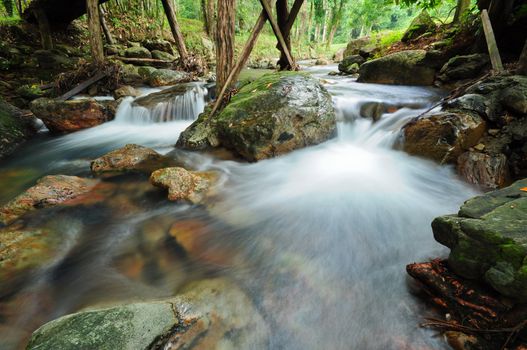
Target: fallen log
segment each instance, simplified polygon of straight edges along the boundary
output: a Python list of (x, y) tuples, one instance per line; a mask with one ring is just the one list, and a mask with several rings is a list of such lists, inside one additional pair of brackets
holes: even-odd
[(76, 95), (100, 80), (107, 76), (107, 72), (99, 72), (91, 78), (79, 84), (75, 87), (58, 98), (58, 100), (63, 101), (65, 101)]

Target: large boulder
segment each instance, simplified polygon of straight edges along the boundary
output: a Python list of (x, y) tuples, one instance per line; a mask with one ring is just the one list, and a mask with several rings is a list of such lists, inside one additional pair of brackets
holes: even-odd
[(459, 112), (442, 112), (426, 115), (405, 125), (403, 129), (404, 141), (403, 149), (410, 154), (429, 158), (441, 163), (455, 163), (459, 155), (478, 143), (479, 139), (483, 136), (486, 130), (486, 123), (481, 117), (475, 114)]
[(98, 182), (98, 180), (81, 178), (76, 176), (56, 175), (50, 175), (39, 179), (35, 185), (0, 208), (0, 223), (9, 224), (28, 212), (42, 208), (50, 207), (62, 204), (65, 204), (74, 199), (89, 192)]
[(36, 133), (35, 129), (32, 122), (28, 117), (24, 117), (24, 112), (0, 99), (0, 159), (10, 154), (22, 143)]
[(91, 171), (97, 174), (110, 173), (117, 173), (131, 171), (145, 172), (149, 173), (157, 169), (172, 165), (174, 164), (174, 160), (168, 157), (164, 156), (149, 148), (134, 144), (128, 144), (121, 148), (110, 152), (96, 159), (91, 162)]
[(158, 169), (151, 174), (150, 181), (154, 186), (169, 190), (168, 191), (168, 199), (172, 201), (185, 200), (194, 204), (202, 204), (206, 198), (210, 194), (210, 190), (212, 185), (216, 179), (216, 174), (212, 172), (197, 172), (189, 171), (183, 168), (177, 167), (170, 167), (168, 168)]
[(179, 83), (188, 82), (192, 80), (192, 78), (190, 74), (186, 72), (176, 71), (168, 69), (158, 69), (151, 72), (148, 77), (148, 82), (150, 86), (157, 87), (161, 86), (174, 85)]
[(370, 44), (371, 40), (370, 37), (362, 37), (360, 38), (354, 39), (348, 42), (348, 43), (344, 52), (343, 51), (343, 56), (346, 57), (354, 55), (358, 55), (361, 49), (369, 44)]
[(444, 83), (450, 83), (467, 79), (476, 78), (485, 68), (489, 66), (490, 60), (488, 54), (479, 54), (475, 54), (460, 56), (456, 56), (450, 59), (441, 69), (438, 76), (439, 80)]
[(339, 63), (338, 68), (339, 71), (346, 74), (354, 74), (358, 73), (360, 65), (364, 63), (366, 61), (365, 60), (362, 56), (358, 55), (353, 55), (345, 58)]
[(27, 350), (46, 349), (76, 350), (79, 349), (122, 350), (148, 349), (261, 349), (268, 347), (269, 333), (267, 326), (248, 298), (238, 287), (224, 279), (210, 279), (190, 284), (176, 296), (165, 300), (125, 304), (108, 308), (88, 310), (65, 316), (44, 325), (34, 332), (27, 346)]
[(398, 52), (376, 59), (366, 62), (360, 66), (358, 82), (402, 85), (432, 85), (434, 81), (436, 70), (428, 58), (425, 50), (410, 50)]
[(296, 149), (320, 143), (332, 137), (336, 131), (336, 118), (330, 95), (317, 79), (306, 73), (288, 72), (279, 72), (265, 75), (246, 85), (232, 98), (230, 103), (209, 123), (206, 112), (179, 136), (178, 146), (193, 149), (201, 149), (222, 145), (251, 162), (284, 154)]
[(60, 133), (65, 133), (72, 132), (96, 126), (111, 120), (115, 117), (115, 106), (110, 103), (101, 102), (91, 98), (65, 101), (45, 98), (39, 98), (31, 103), (30, 107), (35, 116), (43, 121), (46, 126), (51, 132)]
[(468, 200), (460, 209), (457, 215), (449, 215), (436, 218), (432, 224), (435, 239), (451, 249), (448, 261), (450, 267), (460, 276), (471, 279), (479, 279), (486, 282), (497, 291), (522, 303), (527, 302), (527, 233), (525, 229), (527, 225), (527, 178), (516, 182), (509, 187), (499, 190)]
[(436, 27), (434, 22), (427, 11), (423, 10), (418, 16), (413, 19), (410, 25), (403, 35), (401, 42), (407, 42), (411, 40), (415, 39), (424, 34), (431, 31), (434, 31)]

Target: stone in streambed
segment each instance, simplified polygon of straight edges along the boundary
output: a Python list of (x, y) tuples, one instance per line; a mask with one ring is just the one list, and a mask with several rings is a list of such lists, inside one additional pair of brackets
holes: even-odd
[(148, 82), (150, 86), (157, 87), (170, 85), (174, 85), (180, 83), (188, 82), (192, 80), (192, 78), (190, 74), (186, 72), (177, 71), (168, 69), (158, 69), (151, 72), (148, 77)]
[(403, 127), (404, 142), (403, 149), (409, 154), (421, 156), (432, 159), (441, 163), (449, 163), (456, 162), (459, 155), (478, 143), (479, 139), (484, 135), (486, 128), (486, 123), (482, 118), (475, 114), (459, 112), (440, 112), (422, 117), (407, 124)]
[(120, 99), (121, 98), (131, 96), (133, 97), (137, 97), (141, 95), (141, 92), (135, 88), (131, 86), (127, 85), (120, 87), (114, 91), (113, 95), (116, 100)]
[(36, 117), (42, 120), (46, 126), (51, 132), (60, 133), (65, 133), (72, 132), (96, 126), (113, 119), (115, 115), (114, 101), (104, 102), (97, 101), (94, 99), (84, 99), (63, 101), (45, 98), (39, 98), (31, 103), (30, 108)]
[(41, 208), (51, 207), (56, 205), (65, 204), (69, 201), (74, 199), (91, 191), (98, 182), (97, 180), (81, 178), (76, 176), (56, 175), (50, 175), (42, 178), (32, 187), (22, 194), (12, 200), (0, 209), (0, 223), (9, 224), (28, 212)]
[(168, 191), (168, 199), (172, 201), (181, 200), (185, 200), (195, 204), (199, 204), (203, 202), (209, 194), (209, 191), (213, 183), (216, 179), (216, 174), (212, 172), (197, 172), (189, 171), (183, 168), (174, 167), (155, 170), (150, 177), (150, 181), (154, 186), (167, 189)]
[(181, 134), (177, 146), (188, 149), (204, 149), (220, 146), (226, 147), (249, 161), (256, 161), (281, 155), (297, 149), (323, 142), (333, 137), (336, 132), (336, 118), (330, 95), (318, 80), (308, 74), (295, 72), (280, 72), (265, 75), (246, 85), (232, 98), (230, 102), (211, 122), (207, 122), (207, 113), (203, 114), (188, 128)]
[(225, 279), (218, 278), (191, 283), (173, 298), (157, 301), (134, 303), (101, 309), (88, 310), (65, 316), (44, 325), (34, 332), (27, 348), (28, 350), (45, 349), (59, 349), (63, 350), (92, 349), (108, 350), (125, 349), (231, 349), (260, 349), (268, 347), (269, 330), (259, 313), (255, 309), (248, 297), (237, 287)]
[(164, 156), (149, 148), (134, 144), (128, 144), (123, 147), (108, 153), (92, 161), (90, 166), (92, 171), (97, 174), (108, 173), (114, 173), (132, 171), (147, 172), (149, 173), (157, 169), (172, 165), (174, 165), (175, 161), (168, 157)]
[(339, 71), (346, 74), (355, 74), (359, 72), (359, 66), (365, 62), (365, 60), (362, 56), (358, 55), (353, 55), (345, 58), (339, 63), (338, 68)]
[(22, 143), (36, 133), (32, 120), (24, 116), (24, 112), (0, 99), (0, 159), (10, 154)]
[(460, 209), (457, 215), (449, 215), (436, 218), (432, 224), (435, 239), (451, 249), (448, 261), (451, 268), (462, 277), (483, 280), (503, 295), (513, 298), (522, 303), (527, 302), (527, 233), (525, 229), (527, 224), (527, 178), (516, 182), (511, 186), (468, 200)]

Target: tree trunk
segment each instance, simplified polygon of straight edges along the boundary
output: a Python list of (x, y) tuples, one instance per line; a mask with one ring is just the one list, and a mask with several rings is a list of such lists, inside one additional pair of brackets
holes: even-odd
[[(279, 27), (287, 47), (291, 53), (290, 28), (287, 28), (287, 22), (289, 15), (288, 4), (287, 0), (276, 0), (276, 14), (278, 27)], [(286, 55), (284, 51), (278, 43), (277, 45), (277, 49), (278, 47), (281, 53), (278, 63), (280, 70), (285, 70), (291, 68), (288, 62)]]
[(41, 37), (41, 42), (43, 49), (48, 50), (53, 49), (53, 42), (49, 22), (46, 14), (44, 10), (39, 6), (34, 9), (34, 15), (37, 20)]
[(458, 0), (457, 3), (456, 9), (453, 21), (453, 23), (457, 24), (460, 23), (461, 19), (463, 15), (468, 9), (470, 5), (470, 0)]
[(501, 59), (494, 34), (492, 25), (490, 21), (489, 16), (486, 10), (483, 10), (481, 14), (484, 32), (491, 61), (493, 69), (497, 72), (503, 71), (503, 67)]
[(234, 45), (236, 2), (235, 0), (218, 0), (217, 5), (216, 47), (216, 90), (221, 91), (231, 71), (234, 59)]
[(162, 0), (163, 7), (171, 29), (176, 45), (180, 58), (181, 65), (186, 68), (188, 64), (188, 55), (183, 36), (178, 24), (177, 20), (174, 6), (172, 0)]
[(214, 38), (214, 28), (215, 26), (214, 15), (215, 10), (214, 5), (214, 0), (201, 0), (201, 4), (203, 16), (204, 26), (205, 30), (207, 34), (210, 38)]
[(92, 56), (95, 63), (99, 65), (104, 62), (104, 53), (101, 29), (100, 17), (99, 13), (98, 0), (86, 0), (86, 4), (88, 21), (88, 27), (90, 35), (90, 43)]
[(115, 44), (115, 40), (114, 40), (112, 35), (106, 22), (105, 18), (105, 14), (104, 10), (100, 5), (99, 7), (99, 11), (101, 26), (103, 30), (105, 36), (108, 43), (108, 44), (113, 45)]
[(518, 66), (517, 73), (523, 75), (527, 75), (527, 40), (524, 46), (518, 62)]

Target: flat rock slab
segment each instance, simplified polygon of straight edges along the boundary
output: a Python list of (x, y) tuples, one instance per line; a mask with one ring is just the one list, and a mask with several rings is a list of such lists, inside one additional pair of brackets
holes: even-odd
[(0, 209), (0, 223), (9, 224), (28, 212), (41, 208), (51, 207), (56, 205), (65, 204), (69, 201), (89, 192), (98, 182), (98, 180), (81, 178), (76, 176), (56, 175), (49, 175), (38, 180), (37, 184), (12, 200)]
[(177, 167), (170, 167), (157, 170), (151, 174), (150, 181), (154, 186), (166, 189), (168, 190), (168, 199), (172, 201), (185, 200), (195, 204), (201, 204), (206, 198), (212, 185), (218, 176), (213, 172), (197, 172), (189, 171), (183, 168)]
[(506, 188), (496, 191), (468, 200), (460, 209), (458, 215), (449, 215), (436, 218), (432, 224), (434, 235), (437, 241), (445, 245), (451, 249), (448, 261), (451, 268), (460, 275), (467, 278), (482, 279), (500, 293), (523, 302), (527, 301), (527, 179), (523, 179)]

